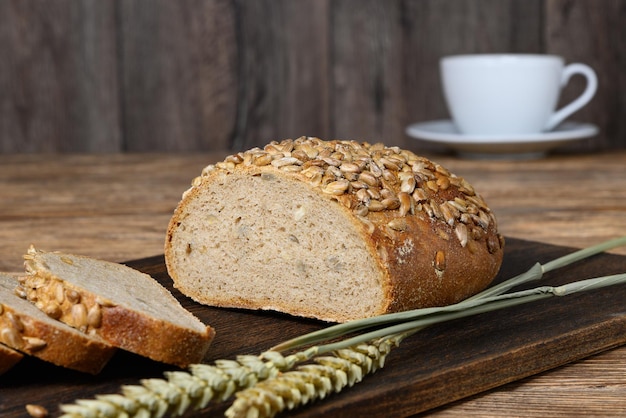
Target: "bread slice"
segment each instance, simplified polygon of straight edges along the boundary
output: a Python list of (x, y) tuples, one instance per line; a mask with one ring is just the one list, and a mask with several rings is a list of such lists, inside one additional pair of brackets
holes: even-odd
[(10, 369), (22, 359), (23, 355), (17, 351), (5, 345), (0, 343), (0, 375), (1, 375)]
[(18, 296), (15, 292), (18, 283), (16, 279), (4, 274), (0, 274), (0, 342), (23, 353), (34, 356), (57, 365), (87, 373), (96, 374), (101, 370), (115, 352), (115, 348), (95, 336), (87, 335), (49, 317), (32, 304)]
[(20, 279), (28, 299), (49, 315), (71, 326), (89, 334), (99, 336), (112, 345), (158, 361), (183, 367), (202, 361), (214, 336), (214, 331), (181, 306), (171, 293), (150, 276), (124, 265), (76, 255), (41, 251), (31, 247), (24, 257), (27, 275)]
[(457, 302), (485, 288), (495, 276), (501, 265), (504, 241), (497, 230), (495, 217), (482, 198), (467, 181), (434, 162), (399, 148), (353, 141), (328, 141), (304, 137), (275, 143), (227, 157), (223, 162), (206, 167), (184, 194), (169, 224), (165, 245), (165, 258), (169, 274), (180, 291), (200, 302), (216, 306), (275, 310), (295, 315), (341, 322), (385, 313)]

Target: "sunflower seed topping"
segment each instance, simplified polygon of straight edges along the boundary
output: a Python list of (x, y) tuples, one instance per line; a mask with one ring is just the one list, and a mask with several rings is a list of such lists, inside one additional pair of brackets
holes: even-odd
[(32, 337), (24, 336), (23, 339), (25, 343), (24, 350), (31, 352), (34, 352), (38, 351), (42, 349), (47, 345), (46, 341), (36, 337)]
[(443, 251), (437, 251), (435, 255), (434, 264), (435, 269), (439, 271), (444, 271), (446, 267), (446, 263), (445, 254)]
[(19, 331), (15, 329), (6, 327), (0, 331), (0, 342), (2, 342), (13, 348), (21, 348), (23, 343), (22, 337), (20, 335)]
[[(395, 211), (401, 217), (418, 215), (439, 226), (434, 229), (447, 236), (456, 236), (461, 246), (466, 247), (469, 241), (485, 241), (486, 236), (492, 237), (492, 242), (485, 243), (495, 252), (501, 245), (490, 231), (495, 231), (497, 221), (482, 198), (466, 180), (451, 173), (444, 167), (414, 153), (397, 147), (388, 147), (380, 143), (372, 144), (354, 141), (324, 141), (310, 136), (279, 141), (273, 141), (262, 148), (256, 148), (228, 156), (222, 162), (207, 166), (202, 173), (202, 177), (216, 170), (231, 172), (238, 166), (255, 167), (256, 175), (275, 176), (278, 170), (286, 175), (298, 177), (350, 210), (363, 221), (372, 217), (374, 212)], [(394, 219), (386, 222), (388, 228), (397, 230), (401, 222)], [(193, 185), (201, 185), (200, 180)]]

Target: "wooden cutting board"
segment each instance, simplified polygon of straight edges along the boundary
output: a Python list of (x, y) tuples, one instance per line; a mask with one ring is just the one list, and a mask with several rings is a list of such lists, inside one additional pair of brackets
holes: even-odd
[[(414, 414), (505, 384), (626, 343), (626, 284), (582, 294), (545, 300), (495, 313), (489, 313), (430, 327), (406, 340), (388, 356), (386, 366), (357, 385), (341, 393), (288, 414), (292, 416), (342, 416), (349, 410), (352, 415), (387, 416), (390, 410), (397, 416)], [(78, 398), (90, 398), (99, 393), (118, 393), (120, 385), (137, 383), (140, 378), (161, 377), (163, 372), (173, 368), (124, 352), (118, 352), (99, 376), (89, 376), (59, 368), (31, 358), (24, 360), (8, 373), (0, 377), (0, 415), (7, 417), (25, 416), (25, 404), (38, 404), (47, 408), (54, 417), (60, 403), (69, 403)], [(164, 266), (163, 256), (128, 262), (129, 265), (150, 274), (171, 290), (185, 306), (205, 322), (217, 328), (217, 336), (205, 362), (222, 358), (231, 359), (238, 354), (258, 354), (278, 342), (326, 326), (320, 322), (266, 312), (253, 312), (205, 307), (197, 304), (173, 290)], [(528, 269), (535, 261), (544, 262), (573, 251), (566, 248), (508, 238), (505, 254), (505, 260), (497, 281), (509, 278)], [(595, 276), (626, 272), (626, 256), (603, 254), (591, 259), (549, 274), (539, 284), (560, 284)], [(229, 404), (213, 404), (203, 412), (204, 416), (221, 416)]]

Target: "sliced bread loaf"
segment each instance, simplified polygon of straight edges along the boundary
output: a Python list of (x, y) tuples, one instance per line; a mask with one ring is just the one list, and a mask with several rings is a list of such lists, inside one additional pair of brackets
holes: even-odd
[(497, 230), (495, 217), (482, 198), (466, 180), (451, 173), (440, 165), (406, 150), (352, 141), (327, 141), (303, 137), (274, 143), (227, 157), (224, 161), (206, 167), (184, 194), (170, 222), (165, 243), (165, 258), (169, 274), (177, 288), (197, 301), (210, 305), (256, 309), (270, 309), (297, 315), (339, 322), (391, 312), (457, 302), (485, 288), (498, 272), (503, 256), (503, 239)]
[(32, 247), (24, 257), (27, 275), (19, 279), (28, 298), (50, 316), (86, 333), (97, 335), (112, 345), (158, 361), (183, 367), (202, 360), (214, 336), (214, 331), (181, 306), (171, 293), (150, 276), (124, 265), (77, 255), (40, 251)]
[(4, 373), (10, 369), (22, 359), (23, 355), (17, 351), (1, 343), (0, 344), (0, 375)]
[(16, 295), (15, 291), (18, 284), (17, 280), (5, 274), (0, 274), (0, 342), (14, 349), (60, 366), (84, 372), (95, 374), (101, 370), (115, 352), (115, 348), (96, 336), (87, 335), (49, 317), (31, 303)]

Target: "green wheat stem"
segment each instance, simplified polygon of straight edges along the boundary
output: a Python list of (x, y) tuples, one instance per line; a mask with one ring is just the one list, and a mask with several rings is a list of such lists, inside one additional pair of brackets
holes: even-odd
[(475, 306), (474, 302), (478, 300), (484, 300), (494, 296), (500, 295), (519, 285), (540, 280), (545, 273), (558, 269), (614, 248), (626, 245), (626, 235), (572, 253), (558, 258), (544, 264), (537, 263), (525, 272), (485, 290), (456, 304), (439, 307), (425, 308), (383, 315), (356, 320), (328, 327), (281, 343), (271, 349), (280, 352), (308, 345), (316, 344), (323, 341), (371, 328), (389, 324), (409, 321), (431, 315), (454, 310), (460, 310), (470, 307)]
[(543, 264), (536, 263), (533, 267), (526, 272), (512, 278), (489, 288), (465, 300), (472, 300), (501, 294), (519, 285), (540, 280), (544, 274), (588, 258), (603, 252), (626, 245), (626, 236), (622, 236), (587, 248), (581, 249)]
[[(323, 397), (360, 381), (363, 376), (383, 367), (386, 355), (405, 338), (430, 325), (506, 308), (556, 296), (562, 296), (618, 284), (626, 283), (626, 273), (579, 281), (559, 286), (545, 286), (504, 294), (513, 287), (540, 279), (546, 273), (626, 243), (626, 236), (558, 258), (543, 265), (537, 263), (526, 272), (456, 304), (443, 307), (428, 308), (354, 321), (338, 325), (285, 342), (257, 356), (238, 356), (236, 360), (217, 360), (214, 365), (199, 364), (191, 365), (188, 372), (165, 372), (165, 379), (143, 379), (140, 385), (122, 386), (122, 394), (97, 395), (95, 399), (79, 399), (73, 404), (62, 405), (63, 417), (109, 417), (130, 416), (161, 417), (167, 415), (183, 415), (186, 411), (204, 408), (209, 402), (226, 400), (237, 394), (236, 406), (229, 409), (229, 416), (246, 416), (250, 412), (268, 416)], [(339, 337), (348, 337), (340, 341), (314, 345), (284, 357), (279, 351), (326, 341)], [(359, 335), (349, 336), (363, 330), (370, 330)]]
[(431, 325), (503, 309), (557, 296), (561, 297), (584, 291), (620, 284), (626, 283), (626, 273), (584, 280), (557, 287), (549, 286), (544, 286), (500, 296), (476, 300), (477, 303), (448, 311), (442, 311), (435, 315), (429, 315), (425, 317), (369, 332), (337, 342), (317, 346), (317, 354), (323, 354), (378, 338), (382, 338), (387, 336), (415, 331)]
[[(619, 284), (626, 283), (626, 273), (578, 281), (560, 286), (544, 286), (503, 295), (476, 300), (474, 306), (461, 310), (429, 315), (422, 319), (396, 325), (367, 333), (338, 342), (316, 346), (318, 355), (312, 360), (320, 364), (299, 366), (295, 371), (289, 371), (251, 386), (236, 393), (236, 398), (226, 413), (227, 418), (272, 417), (286, 409), (293, 409), (317, 399), (322, 399), (334, 392), (339, 392), (345, 387), (360, 382), (365, 376), (384, 366), (384, 359), (393, 346), (398, 346), (403, 339), (426, 326), (441, 322), (510, 307), (547, 298), (565, 296), (575, 293)], [(387, 342), (388, 346), (383, 355), (378, 354), (371, 356), (344, 355), (364, 346), (376, 349), (376, 342)], [(333, 357), (325, 357), (321, 355), (333, 352)], [(373, 362), (377, 363), (376, 367), (372, 367)], [(328, 383), (320, 384), (325, 379)]]

